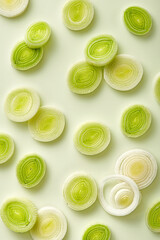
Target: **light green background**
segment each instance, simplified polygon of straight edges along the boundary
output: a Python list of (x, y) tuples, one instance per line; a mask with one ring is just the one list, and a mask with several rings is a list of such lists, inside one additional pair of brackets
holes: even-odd
[[(62, 210), (68, 219), (68, 232), (64, 240), (80, 240), (87, 226), (99, 222), (108, 225), (112, 232), (112, 240), (138, 240), (142, 239), (149, 240), (158, 240), (160, 236), (149, 231), (145, 224), (145, 212), (153, 203), (160, 199), (160, 177), (159, 173), (153, 184), (142, 192), (142, 201), (138, 208), (131, 214), (125, 217), (112, 217), (103, 210), (98, 201), (87, 210), (80, 212), (73, 211), (66, 206), (62, 196), (62, 185), (67, 176), (73, 172), (80, 170), (88, 172), (99, 182), (106, 176), (114, 173), (114, 166), (117, 158), (124, 152), (133, 148), (142, 148), (152, 153), (160, 164), (160, 107), (153, 96), (154, 77), (160, 70), (160, 0), (92, 0), (95, 7), (95, 18), (89, 29), (79, 32), (72, 32), (63, 25), (61, 13), (65, 0), (31, 0), (27, 11), (21, 16), (14, 19), (0, 18), (0, 131), (8, 133), (14, 138), (16, 146), (15, 154), (12, 160), (6, 164), (0, 166), (0, 206), (5, 198), (14, 196), (27, 198), (31, 200), (40, 208), (47, 205), (52, 205)], [(144, 76), (142, 81), (136, 89), (127, 93), (123, 93), (113, 90), (103, 81), (100, 87), (93, 94), (86, 96), (78, 96), (70, 92), (66, 82), (67, 72), (71, 65), (80, 60), (84, 59), (84, 49), (87, 42), (91, 37), (103, 33), (111, 34), (117, 39), (119, 46), (119, 53), (125, 53), (135, 56), (142, 64), (144, 68)], [(58, 141), (51, 143), (40, 143), (33, 140), (28, 132), (27, 125), (10, 122), (5, 115), (3, 107), (5, 98), (9, 91), (18, 87), (32, 87), (39, 92), (42, 100), (42, 105), (50, 105), (58, 108), (65, 113), (67, 125), (64, 134)], [(25, 72), (17, 71), (10, 66), (10, 52), (16, 42), (23, 39), (27, 26), (37, 20), (46, 20), (52, 28), (52, 36), (45, 49), (44, 59), (35, 69)], [(77, 152), (73, 145), (72, 137), (79, 124), (89, 120), (99, 121), (109, 126), (112, 134), (112, 139), (109, 148), (101, 155), (94, 157), (86, 157)], [(123, 111), (130, 104), (143, 104), (151, 110), (153, 117), (153, 121), (150, 130), (145, 136), (138, 139), (129, 139), (122, 134), (120, 128), (120, 118)], [(40, 186), (30, 190), (24, 189), (17, 181), (15, 171), (17, 161), (26, 154), (34, 152), (40, 154), (47, 162), (47, 176)], [(128, 32), (123, 23), (122, 16), (124, 9), (132, 5), (139, 5), (149, 10), (153, 18), (153, 28), (149, 37), (137, 37)], [(30, 234), (16, 234), (7, 229), (0, 220), (0, 239), (7, 240), (31, 240)]]

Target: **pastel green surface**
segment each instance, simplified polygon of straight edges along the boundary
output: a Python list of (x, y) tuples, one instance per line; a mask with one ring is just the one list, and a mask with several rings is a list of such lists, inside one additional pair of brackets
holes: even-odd
[(111, 236), (111, 233), (109, 229), (106, 225), (98, 224), (94, 224), (96, 225), (93, 225), (86, 230), (84, 234), (82, 239), (85, 240), (109, 240)]
[(154, 88), (154, 94), (156, 99), (159, 104), (160, 102), (160, 74), (159, 74), (155, 77), (156, 79), (156, 80)]
[(160, 232), (160, 202), (158, 202), (152, 206), (148, 211), (147, 213), (146, 220), (147, 225), (151, 231), (156, 232)]
[(14, 152), (14, 142), (12, 138), (12, 137), (7, 134), (0, 133), (0, 164), (1, 164), (7, 161), (13, 156)]

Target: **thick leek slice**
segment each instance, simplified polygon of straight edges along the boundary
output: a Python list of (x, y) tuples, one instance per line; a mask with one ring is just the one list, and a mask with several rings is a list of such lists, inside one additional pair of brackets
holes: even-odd
[(3, 204), (0, 211), (1, 217), (5, 225), (12, 231), (21, 233), (26, 232), (33, 228), (34, 224), (36, 223), (37, 217), (37, 210), (34, 204), (30, 201), (25, 199), (17, 198), (13, 198), (6, 200)]
[(94, 9), (92, 3), (88, 0), (70, 0), (68, 1), (67, 1), (63, 9), (63, 20), (66, 27), (72, 30), (81, 30), (86, 28), (91, 22), (94, 16)]
[(152, 20), (151, 16), (149, 12), (143, 8), (135, 6), (133, 6), (128, 8), (127, 8), (124, 13), (124, 21), (127, 28), (130, 32), (136, 35), (145, 35), (151, 30), (152, 24)]
[(109, 64), (105, 66), (104, 71), (104, 78), (109, 85), (113, 88), (120, 91), (127, 91), (132, 89), (137, 86), (140, 81), (141, 81), (143, 74), (143, 68), (141, 64), (133, 57), (125, 54), (121, 54), (121, 55), (116, 56), (114, 60)]
[(45, 142), (53, 141), (54, 140), (58, 138), (62, 133), (64, 129), (65, 125), (65, 118), (63, 114), (58, 110), (51, 107), (40, 107), (40, 108), (36, 115), (28, 122), (28, 126), (31, 134), (34, 139), (38, 141)]
[(68, 77), (68, 84), (71, 91), (78, 94), (87, 94), (93, 92), (99, 85), (102, 79), (102, 69), (96, 67), (87, 63), (88, 62), (79, 62), (73, 66), (69, 72)]
[(109, 63), (113, 60), (117, 53), (118, 47), (118, 45), (115, 39), (110, 35), (100, 35), (91, 39), (88, 43), (85, 49), (85, 53), (86, 61), (91, 64), (97, 66), (104, 66)]
[(83, 236), (82, 240), (110, 240), (111, 236), (111, 232), (109, 228), (105, 225), (100, 224), (96, 224), (91, 226), (85, 231), (85, 232)]
[(146, 133), (149, 128), (151, 124), (151, 114), (149, 110), (145, 107), (142, 105), (134, 105), (125, 110), (125, 111), (122, 116), (121, 121), (121, 127), (123, 132), (127, 137), (136, 138), (141, 136)]
[(72, 209), (76, 211), (80, 211), (88, 208), (96, 201), (97, 197), (97, 186), (95, 180), (89, 175), (85, 173), (81, 172), (77, 172), (75, 173), (74, 173), (67, 178), (64, 184), (63, 191), (63, 195), (66, 202), (68, 206)]
[(32, 49), (28, 47), (26, 43), (23, 41), (21, 41), (13, 48), (11, 56), (11, 63), (14, 68), (20, 70), (26, 70), (30, 69), (34, 67), (41, 61), (43, 54), (43, 48)]
[(0, 15), (10, 18), (15, 17), (23, 13), (27, 7), (29, 2), (29, 0), (0, 0)]
[(155, 159), (149, 152), (139, 149), (134, 149), (129, 151), (128, 151), (121, 155), (118, 159), (116, 163), (115, 169), (115, 173), (117, 174), (121, 174), (129, 177), (135, 181), (139, 188), (139, 189), (143, 189), (150, 185), (155, 178), (157, 174), (157, 163)]
[(0, 164), (7, 162), (13, 155), (14, 153), (14, 142), (12, 138), (10, 138), (12, 137), (6, 134), (0, 133)]
[(87, 155), (93, 155), (98, 154), (105, 150), (108, 146), (110, 142), (111, 136), (109, 128), (105, 126), (100, 123), (94, 122), (87, 122), (81, 126), (75, 134), (74, 137), (74, 144), (77, 150), (81, 153)]
[(149, 229), (154, 232), (160, 232), (160, 202), (158, 202), (155, 204), (148, 210), (146, 218), (146, 223)]
[(38, 210), (38, 218), (36, 223), (30, 232), (33, 240), (59, 240), (63, 239), (67, 231), (67, 221), (64, 215), (61, 211), (56, 208), (52, 207), (45, 207)]
[(154, 90), (155, 97), (158, 103), (160, 103), (160, 73), (158, 73), (155, 78), (155, 82), (156, 80)]
[(27, 121), (33, 117), (37, 112), (40, 106), (40, 99), (38, 94), (33, 89), (23, 88), (19, 88), (21, 89), (16, 89), (10, 92), (7, 97), (5, 103), (5, 112), (8, 118), (13, 121), (16, 122), (23, 122)]

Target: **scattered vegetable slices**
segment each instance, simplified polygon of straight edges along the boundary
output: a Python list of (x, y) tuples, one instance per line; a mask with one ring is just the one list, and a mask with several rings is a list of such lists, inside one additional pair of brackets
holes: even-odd
[(158, 73), (155, 78), (155, 82), (154, 91), (155, 97), (158, 103), (160, 103), (160, 73)]
[(85, 232), (83, 236), (82, 240), (96, 240), (94, 239), (99, 240), (110, 240), (111, 236), (111, 232), (109, 228), (105, 225), (100, 224), (97, 224), (90, 226)]
[(10, 18), (15, 17), (23, 13), (26, 9), (29, 3), (29, 0), (0, 0), (0, 15)]
[(146, 217), (146, 223), (149, 229), (154, 232), (160, 232), (160, 202), (158, 202), (152, 206), (148, 211)]
[(14, 142), (11, 136), (7, 135), (9, 134), (0, 133), (0, 164), (2, 164), (6, 162), (13, 156), (14, 152)]

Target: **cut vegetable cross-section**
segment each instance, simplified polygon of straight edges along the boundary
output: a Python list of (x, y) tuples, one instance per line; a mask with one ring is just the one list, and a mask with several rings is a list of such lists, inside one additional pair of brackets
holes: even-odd
[(111, 232), (107, 226), (105, 225), (100, 224), (96, 224), (91, 226), (85, 231), (85, 232), (83, 236), (82, 240), (110, 240), (111, 236)]
[(0, 0), (0, 15), (10, 18), (15, 17), (23, 13), (27, 7), (29, 2), (29, 0)]
[(160, 232), (160, 202), (158, 202), (152, 206), (147, 212), (146, 221), (146, 223), (149, 229), (154, 232)]
[(10, 159), (13, 156), (14, 152), (14, 142), (12, 138), (8, 135), (6, 134), (0, 133), (0, 164), (4, 163)]

